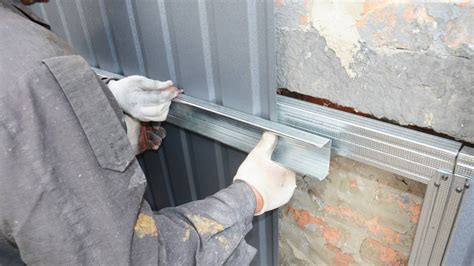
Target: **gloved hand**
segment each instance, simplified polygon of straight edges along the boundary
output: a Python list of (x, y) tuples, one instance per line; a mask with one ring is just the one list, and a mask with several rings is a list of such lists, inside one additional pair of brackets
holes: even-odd
[[(267, 211), (272, 210), (281, 206), (288, 202), (292, 196), (296, 187), (295, 173), (287, 169), (275, 162), (271, 160), (272, 153), (276, 146), (278, 137), (270, 132), (265, 132), (259, 142), (255, 147), (248, 155), (244, 161), (240, 166), (233, 180), (242, 180), (249, 184), (256, 193), (257, 201), (257, 207), (255, 215), (259, 215)], [(263, 202), (263, 207), (259, 210), (258, 203), (260, 195)]]
[(117, 81), (109, 81), (108, 86), (114, 96), (122, 109), (131, 116), (141, 121), (162, 121), (166, 120), (171, 102), (172, 99), (182, 92), (182, 91), (173, 86), (173, 82), (169, 80), (164, 82), (156, 80), (152, 80), (142, 76), (134, 75), (135, 76), (130, 76)]
[(162, 140), (166, 135), (165, 129), (161, 126), (159, 122), (141, 122), (136, 119), (129, 116), (125, 114), (125, 121), (127, 128), (127, 136), (129, 140), (136, 155), (141, 153), (147, 150), (156, 150), (160, 147)]

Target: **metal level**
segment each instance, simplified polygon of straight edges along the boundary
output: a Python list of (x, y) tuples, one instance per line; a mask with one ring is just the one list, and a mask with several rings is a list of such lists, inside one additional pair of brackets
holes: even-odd
[(225, 144), (245, 152), (250, 152), (260, 139), (263, 132), (268, 131), (272, 132), (280, 137), (272, 158), (275, 161), (303, 175), (314, 177), (320, 180), (324, 179), (328, 175), (331, 146), (331, 140), (267, 120), (235, 110), (184, 95), (180, 95), (175, 99), (168, 116), (167, 122), (218, 141)]

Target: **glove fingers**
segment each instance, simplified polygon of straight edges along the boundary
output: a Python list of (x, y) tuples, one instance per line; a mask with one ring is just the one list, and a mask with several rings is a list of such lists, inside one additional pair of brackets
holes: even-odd
[(164, 82), (157, 80), (150, 79), (142, 76), (136, 76), (138, 77), (133, 76), (133, 81), (134, 81), (136, 85), (144, 90), (160, 90), (165, 89), (171, 86), (173, 86), (173, 82), (170, 80), (164, 81)]
[(156, 116), (144, 116), (143, 119), (147, 121), (153, 121), (158, 122), (165, 121), (167, 117), (169, 110), (169, 108), (162, 113)]
[(178, 95), (182, 91), (173, 86), (172, 86), (162, 90), (148, 91), (143, 91), (140, 95), (140, 102), (145, 106), (151, 106), (164, 103), (169, 102)]
[(146, 116), (153, 117), (158, 116), (166, 111), (170, 107), (171, 103), (172, 102), (169, 102), (165, 103), (153, 106), (146, 106), (140, 107), (139, 111), (141, 115)]
[(147, 82), (140, 87), (144, 89), (145, 90), (161, 90), (166, 89), (172, 86), (173, 86), (173, 82), (170, 80), (162, 82), (157, 80), (150, 80), (153, 82)]
[(133, 86), (139, 87), (146, 90), (150, 90), (163, 89), (173, 85), (173, 82), (170, 80), (164, 81), (164, 82), (157, 80), (150, 79), (143, 76), (137, 75), (133, 75), (120, 80), (124, 82), (126, 81), (128, 85)]
[(258, 155), (264, 157), (262, 158), (270, 159), (275, 148), (278, 140), (278, 138), (275, 134), (268, 132), (264, 132), (261, 139), (254, 149), (251, 153), (254, 155)]
[(282, 174), (280, 174), (281, 180), (279, 180), (280, 184), (278, 185), (283, 186), (289, 186), (296, 187), (296, 173), (288, 169), (276, 162), (272, 161), (270, 162), (275, 166), (273, 166), (275, 170), (273, 171), (277, 171)]

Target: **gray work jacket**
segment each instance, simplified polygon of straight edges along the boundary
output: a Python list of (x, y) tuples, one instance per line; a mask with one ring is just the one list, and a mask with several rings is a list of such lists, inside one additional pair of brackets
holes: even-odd
[(255, 207), (255, 197), (249, 186), (244, 183), (236, 183), (210, 197), (174, 208), (167, 208), (154, 215), (143, 196), (147, 181), (133, 153), (121, 121), (122, 112), (107, 87), (98, 79), (85, 61), (77, 55), (59, 38), (27, 14), (3, 0), (0, 4), (0, 264), (77, 265), (150, 265), (163, 264), (178, 265), (199, 264), (203, 265), (248, 264), (255, 254), (256, 250), (245, 242), (244, 237), (250, 229)]

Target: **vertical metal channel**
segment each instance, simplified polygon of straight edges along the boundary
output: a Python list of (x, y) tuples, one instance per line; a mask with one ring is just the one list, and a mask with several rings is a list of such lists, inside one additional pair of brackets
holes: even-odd
[[(48, 20), (55, 32), (66, 40), (93, 66), (124, 75), (138, 74), (161, 80), (171, 79), (189, 95), (246, 112), (272, 119), (276, 119), (275, 80), (275, 59), (273, 13), (273, 1), (233, 0), (222, 1), (200, 0), (189, 1), (175, 0), (134, 1), (130, 0), (95, 0), (91, 1), (56, 1), (34, 7), (37, 14)], [(151, 205), (156, 209), (182, 204), (195, 199), (201, 199), (231, 184), (233, 176), (246, 154), (206, 138), (171, 125), (164, 125), (168, 133), (160, 152), (149, 152), (139, 158), (149, 180), (147, 195), (153, 201)], [(247, 237), (248, 241), (259, 250), (253, 265), (275, 265), (278, 261), (278, 213), (272, 212), (254, 220), (254, 228)]]

